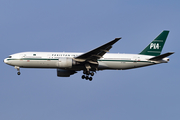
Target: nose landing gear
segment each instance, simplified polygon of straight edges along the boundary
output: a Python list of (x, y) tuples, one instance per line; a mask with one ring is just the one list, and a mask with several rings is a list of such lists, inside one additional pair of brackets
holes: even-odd
[(15, 66), (15, 70), (16, 68), (18, 72), (17, 71), (17, 75), (18, 75), (22, 74), (20, 72), (20, 67), (19, 66)]
[(20, 75), (22, 73), (18, 72), (17, 71), (17, 75)]

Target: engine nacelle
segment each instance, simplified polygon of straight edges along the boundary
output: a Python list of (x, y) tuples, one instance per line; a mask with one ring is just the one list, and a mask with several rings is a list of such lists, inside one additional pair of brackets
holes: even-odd
[(73, 65), (75, 65), (75, 61), (71, 58), (65, 57), (61, 57), (63, 58), (59, 58), (58, 65), (59, 68), (72, 68)]
[(70, 75), (72, 75), (78, 72), (70, 70), (58, 69), (57, 69), (57, 76), (60, 77), (70, 77)]

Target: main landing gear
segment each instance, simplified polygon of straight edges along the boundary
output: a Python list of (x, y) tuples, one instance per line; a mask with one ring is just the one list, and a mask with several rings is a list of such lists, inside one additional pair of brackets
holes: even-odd
[(20, 72), (20, 67), (16, 66), (15, 65), (15, 69), (17, 69), (18, 73), (17, 71), (17, 75), (18, 75), (22, 74)]
[(87, 71), (83, 71), (84, 72), (82, 73), (86, 75), (82, 75), (82, 79), (86, 79), (87, 80), (92, 81), (93, 78), (91, 77), (89, 77), (89, 75), (94, 76), (94, 72)]

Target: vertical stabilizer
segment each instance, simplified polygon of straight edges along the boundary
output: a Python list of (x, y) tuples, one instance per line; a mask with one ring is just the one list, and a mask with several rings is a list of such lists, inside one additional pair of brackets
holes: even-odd
[(147, 55), (156, 56), (160, 55), (164, 45), (169, 32), (170, 31), (163, 31), (163, 32), (159, 34), (160, 35), (156, 37), (144, 50), (140, 53), (139, 54)]

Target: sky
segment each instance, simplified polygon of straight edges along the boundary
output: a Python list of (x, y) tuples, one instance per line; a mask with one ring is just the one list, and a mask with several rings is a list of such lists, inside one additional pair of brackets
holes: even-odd
[[(179, 43), (180, 13), (180, 1), (176, 0), (158, 0), (154, 1), (150, 0), (92, 0), (88, 1), (80, 0), (30, 0), (0, 0), (0, 46), (1, 50), (0, 63), (1, 72), (0, 77), (0, 120), (34, 120), (38, 119), (47, 120), (102, 120), (118, 119), (129, 120), (180, 120), (180, 76), (179, 72), (180, 50)], [(140, 68), (129, 70), (112, 70), (98, 71), (91, 82), (81, 79), (82, 71), (67, 78), (61, 77), (57, 77), (56, 73), (56, 69), (30, 69), (22, 68), (20, 77), (17, 73), (16, 69), (6, 64), (2, 61), (11, 54), (27, 51), (58, 52), (86, 52), (102, 45), (117, 37), (122, 37), (122, 39), (116, 43), (110, 51), (112, 53), (139, 53), (159, 34), (164, 30), (171, 30), (164, 47), (162, 53), (171, 52), (176, 52), (169, 57), (171, 62), (162, 64)]]

